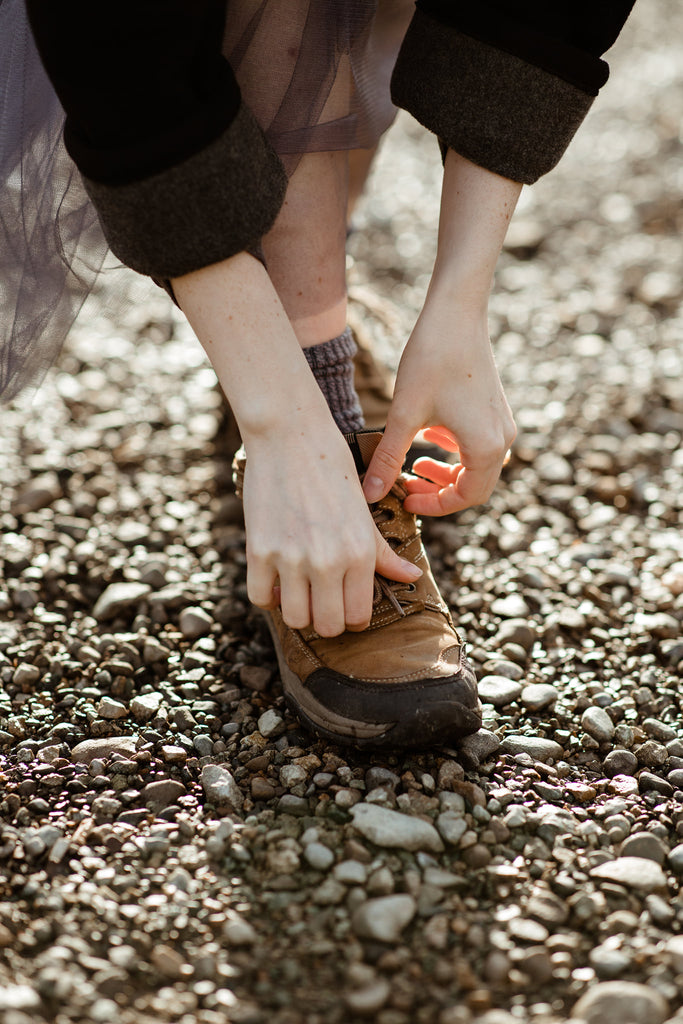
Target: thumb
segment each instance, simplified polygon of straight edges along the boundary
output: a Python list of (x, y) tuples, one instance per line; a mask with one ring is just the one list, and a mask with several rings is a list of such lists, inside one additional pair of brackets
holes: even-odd
[(372, 457), (364, 478), (363, 489), (366, 500), (370, 503), (378, 501), (387, 494), (400, 474), (408, 450), (416, 432), (413, 428), (403, 424), (390, 414), (384, 433)]
[(422, 574), (422, 570), (413, 563), (399, 556), (377, 531), (376, 538), (376, 571), (388, 579), (403, 582), (415, 582)]

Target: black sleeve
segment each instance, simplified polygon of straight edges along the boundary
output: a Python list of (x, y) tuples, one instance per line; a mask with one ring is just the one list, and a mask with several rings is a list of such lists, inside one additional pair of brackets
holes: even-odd
[(277, 216), (287, 186), (284, 168), (241, 98), (233, 72), (221, 53), (226, 0), (117, 0), (117, 4), (102, 4), (87, 0), (27, 0), (27, 8), (35, 40), (45, 67), (66, 112), (65, 143), (94, 202), (112, 251), (127, 265), (158, 278), (178, 276), (255, 246)]
[(417, 0), (416, 11), (401, 49), (392, 80), (392, 98), (442, 139), (442, 143), (476, 163), (513, 180), (530, 183), (552, 168), (559, 160), (607, 77), (610, 69), (601, 56), (617, 38), (635, 0), (439, 0)]

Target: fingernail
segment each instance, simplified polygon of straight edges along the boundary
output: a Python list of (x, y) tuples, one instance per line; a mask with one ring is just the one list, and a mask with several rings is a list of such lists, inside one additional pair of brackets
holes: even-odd
[(364, 491), (366, 499), (370, 502), (376, 501), (381, 497), (384, 490), (384, 484), (381, 478), (374, 476), (367, 477), (364, 483)]
[(412, 563), (405, 562), (406, 567), (410, 574), (416, 579), (423, 575), (423, 571), (417, 566)]

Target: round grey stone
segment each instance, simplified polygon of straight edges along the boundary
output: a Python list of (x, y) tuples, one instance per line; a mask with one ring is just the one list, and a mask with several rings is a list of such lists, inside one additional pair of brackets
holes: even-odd
[(185, 639), (192, 640), (205, 636), (210, 632), (213, 625), (213, 619), (205, 610), (200, 607), (189, 607), (182, 610), (179, 616), (179, 628)]
[(648, 893), (666, 887), (666, 876), (660, 865), (651, 860), (638, 856), (622, 856), (591, 869), (590, 874), (595, 879), (617, 883), (641, 892)]
[(536, 683), (525, 686), (521, 693), (521, 702), (529, 711), (538, 711), (548, 707), (553, 707), (559, 696), (559, 692), (553, 685), (544, 683)]
[(416, 900), (408, 894), (396, 894), (388, 896), (371, 899), (360, 905), (353, 914), (352, 923), (354, 933), (360, 937), (393, 944), (399, 941), (402, 931), (413, 918), (417, 910)]
[(517, 700), (523, 691), (521, 684), (504, 676), (498, 675), (486, 675), (478, 683), (479, 696), (481, 701), (499, 707), (505, 706)]
[(96, 601), (92, 614), (100, 622), (114, 618), (121, 612), (126, 610), (148, 596), (152, 589), (148, 585), (137, 582), (117, 582), (109, 585)]
[(303, 855), (308, 864), (315, 870), (320, 871), (327, 871), (335, 861), (335, 855), (328, 847), (318, 841), (314, 841), (306, 845), (303, 852)]
[(631, 1024), (663, 1024), (668, 1014), (668, 1004), (662, 995), (654, 988), (641, 984), (621, 980), (602, 982), (592, 986), (583, 994), (573, 1008), (572, 1016), (589, 1024), (623, 1024), (627, 1021)]
[(618, 775), (626, 775), (633, 776), (638, 768), (638, 761), (635, 755), (630, 750), (616, 749), (609, 752), (604, 759), (603, 766), (607, 775), (611, 777)]
[(447, 810), (438, 815), (436, 822), (437, 827), (443, 839), (450, 845), (457, 845), (467, 830), (467, 823), (462, 816), (451, 810)]
[(620, 852), (622, 857), (630, 856), (644, 858), (655, 862), (661, 866), (664, 862), (667, 851), (665, 845), (657, 836), (645, 831), (632, 834), (622, 844)]
[(584, 711), (581, 718), (581, 725), (585, 732), (595, 739), (599, 743), (609, 742), (614, 737), (615, 729), (615, 724), (609, 715), (604, 709), (597, 706), (591, 706)]
[(518, 734), (506, 735), (501, 745), (501, 752), (514, 755), (521, 753), (529, 754), (534, 759), (545, 763), (551, 760), (556, 761), (563, 757), (564, 752), (559, 743), (543, 737)]
[(387, 847), (395, 847), (409, 851), (426, 850), (432, 852), (442, 852), (444, 848), (442, 840), (434, 826), (420, 818), (410, 816), (376, 805), (358, 802), (350, 811), (354, 826), (362, 835), (378, 846)]
[(121, 718), (126, 717), (128, 713), (126, 706), (122, 703), (105, 695), (100, 701), (97, 708), (97, 711), (100, 717), (105, 719), (114, 720)]
[(667, 859), (669, 865), (676, 874), (683, 874), (683, 842), (674, 847), (669, 853)]
[(504, 597), (494, 600), (491, 605), (491, 614), (510, 619), (519, 618), (523, 618), (529, 615), (530, 611), (529, 606), (521, 594), (513, 593)]
[(227, 806), (239, 813), (243, 803), (243, 796), (232, 775), (227, 769), (219, 765), (205, 765), (201, 774), (201, 781), (207, 800), (218, 806)]

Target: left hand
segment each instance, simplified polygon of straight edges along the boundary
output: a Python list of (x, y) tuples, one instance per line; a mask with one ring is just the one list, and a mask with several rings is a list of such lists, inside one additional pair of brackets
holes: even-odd
[(375, 501), (386, 494), (400, 473), (407, 452), (417, 433), (424, 429), (425, 438), (448, 451), (459, 453), (460, 463), (453, 465), (428, 458), (418, 459), (413, 468), (420, 476), (407, 479), (406, 485), (410, 493), (404, 504), (408, 511), (422, 515), (447, 515), (486, 501), (492, 493), (517, 430), (497, 372), (490, 343), (485, 310), (471, 309), (450, 299), (446, 302), (428, 299), (400, 360), (394, 396), (383, 438), (376, 450), (366, 473), (364, 490), (367, 501)]

